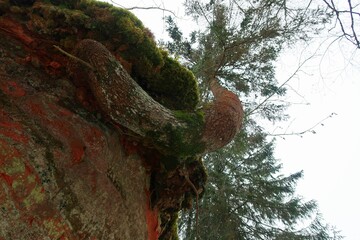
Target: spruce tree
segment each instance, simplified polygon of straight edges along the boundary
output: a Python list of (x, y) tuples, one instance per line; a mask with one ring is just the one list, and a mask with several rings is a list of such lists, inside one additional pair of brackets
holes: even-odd
[(280, 101), (268, 101), (272, 98), (278, 99), (286, 95), (286, 88), (278, 83), (275, 76), (275, 63), (282, 51), (298, 41), (308, 41), (322, 30), (330, 20), (331, 14), (320, 6), (314, 5), (313, 1), (296, 3), (292, 7), (290, 2), (273, 0), (240, 1), (232, 0), (227, 1), (215, 0), (203, 1), (189, 0), (185, 3), (187, 14), (206, 27), (193, 31), (188, 38), (184, 37), (172, 16), (166, 18), (167, 28), (171, 41), (163, 43), (164, 47), (192, 70), (199, 82), (203, 106), (212, 98), (209, 88), (209, 81), (214, 78), (218, 79), (224, 86), (238, 93), (245, 109), (245, 121), (241, 132), (229, 146), (214, 153), (208, 154), (202, 159), (208, 172), (208, 183), (199, 204), (199, 208), (181, 212), (179, 222), (180, 235), (185, 239), (328, 239), (341, 239), (340, 235), (331, 227), (323, 222), (315, 201), (305, 201), (295, 193), (296, 184), (303, 175), (302, 170), (287, 176), (281, 174), (282, 164), (274, 156), (275, 140), (268, 136), (260, 123), (264, 119), (274, 123), (288, 118), (285, 112), (287, 105)]

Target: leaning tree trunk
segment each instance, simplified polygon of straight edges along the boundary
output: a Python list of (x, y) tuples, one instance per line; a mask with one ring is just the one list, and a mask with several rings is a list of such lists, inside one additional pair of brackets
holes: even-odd
[(138, 85), (104, 46), (96, 41), (87, 39), (80, 42), (75, 49), (75, 63), (70, 68), (74, 78), (84, 77), (85, 76), (96, 99), (102, 110), (114, 121), (145, 138), (149, 138), (157, 148), (167, 154), (185, 157), (202, 154), (219, 149), (230, 142), (240, 129), (243, 116), (242, 106), (237, 96), (219, 85), (215, 79), (211, 81), (211, 89), (216, 99), (206, 107), (204, 121), (201, 117), (201, 113), (176, 112), (168, 109), (161, 105), (153, 99)]

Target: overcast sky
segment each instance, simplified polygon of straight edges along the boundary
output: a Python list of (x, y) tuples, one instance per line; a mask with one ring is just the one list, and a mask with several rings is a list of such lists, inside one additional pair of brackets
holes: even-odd
[[(284, 172), (292, 172), (303, 169), (305, 176), (298, 186), (298, 192), (309, 200), (314, 199), (318, 201), (320, 210), (326, 222), (337, 226), (341, 230), (346, 240), (359, 240), (360, 194), (359, 186), (360, 180), (360, 155), (358, 150), (360, 146), (360, 109), (358, 105), (360, 101), (360, 52), (346, 42), (336, 42), (324, 54), (315, 59), (304, 68), (305, 73), (301, 74), (289, 84), (302, 96), (300, 96), (293, 92), (290, 96), (293, 102), (300, 103), (309, 103), (309, 105), (294, 104), (290, 107), (288, 112), (292, 117), (288, 124), (292, 123), (289, 131), (302, 131), (312, 126), (333, 113), (332, 117), (325, 120), (322, 125), (314, 128), (315, 134), (308, 133), (301, 138), (296, 136), (288, 137), (284, 140), (278, 139), (277, 143), (276, 154), (284, 164)], [(279, 75), (283, 75), (281, 71), (286, 72), (289, 66), (296, 55), (289, 56), (291, 52), (280, 60), (278, 69)]]
[[(313, 129), (317, 134), (307, 133), (303, 137), (295, 136), (286, 136), (285, 139), (277, 138), (276, 155), (282, 161), (285, 175), (304, 169), (305, 178), (298, 183), (297, 192), (308, 200), (314, 199), (318, 202), (320, 211), (326, 222), (337, 227), (345, 237), (345, 240), (360, 240), (359, 226), (360, 220), (360, 162), (359, 152), (360, 146), (360, 84), (360, 52), (355, 50), (353, 46), (344, 41), (335, 43), (329, 46), (332, 39), (324, 42), (321, 38), (317, 42), (307, 47), (300, 45), (294, 49), (286, 51), (278, 62), (277, 75), (279, 83), (284, 82), (293, 72), (297, 67), (300, 61), (308, 56), (322, 43), (322, 47), (318, 51), (318, 56), (304, 66), (302, 73), (298, 74), (289, 84), (291, 89), (286, 100), (293, 103), (288, 111), (291, 117), (288, 122), (275, 126), (269, 126), (269, 131), (275, 131), (281, 133), (301, 132), (315, 125), (323, 119), (328, 118)], [(166, 37), (165, 26), (162, 17), (168, 14), (158, 10), (138, 10), (133, 12), (155, 35), (157, 40)], [(182, 1), (165, 0), (161, 1), (129, 0), (115, 0), (125, 7), (143, 6), (158, 6), (173, 10), (179, 17), (183, 16)], [(185, 17), (177, 20), (181, 29), (189, 29), (196, 26), (192, 20)], [(333, 113), (332, 117), (326, 118)]]

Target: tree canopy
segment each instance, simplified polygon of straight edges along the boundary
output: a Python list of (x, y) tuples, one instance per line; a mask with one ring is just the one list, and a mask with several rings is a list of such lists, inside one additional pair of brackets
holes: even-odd
[(237, 93), (244, 104), (245, 120), (243, 129), (229, 146), (214, 153), (207, 154), (204, 158), (204, 164), (208, 172), (208, 184), (200, 203), (198, 224), (197, 225), (195, 210), (182, 211), (179, 223), (179, 230), (184, 239), (341, 239), (340, 235), (322, 220), (315, 201), (305, 201), (295, 193), (296, 183), (303, 175), (302, 170), (287, 176), (281, 174), (282, 165), (274, 156), (275, 140), (266, 134), (260, 123), (264, 119), (274, 123), (287, 119), (285, 103), (276, 100), (286, 95), (286, 89), (283, 84), (278, 83), (275, 74), (275, 63), (282, 51), (299, 41), (309, 41), (323, 30), (331, 20), (332, 14), (324, 5), (317, 4), (313, 1), (298, 2), (269, 0), (245, 1), (228, 0), (212, 0), (208, 1), (188, 0), (185, 4), (187, 14), (193, 17), (202, 27), (193, 31), (188, 38), (184, 36), (173, 17), (166, 17), (167, 28), (171, 41), (161, 44), (191, 69), (199, 82), (201, 93), (201, 99), (204, 105), (212, 96), (209, 92), (209, 79), (218, 78), (222, 84)]

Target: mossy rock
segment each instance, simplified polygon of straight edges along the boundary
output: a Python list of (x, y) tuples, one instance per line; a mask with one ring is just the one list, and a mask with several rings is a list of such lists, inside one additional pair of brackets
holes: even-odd
[[(194, 154), (200, 152), (197, 148), (206, 148), (195, 144), (201, 135), (201, 127), (205, 121), (202, 112), (194, 111), (199, 101), (199, 96), (196, 79), (192, 73), (178, 62), (170, 57), (166, 52), (158, 48), (152, 35), (132, 13), (123, 9), (114, 7), (107, 3), (88, 0), (53, 0), (17, 1), (17, 6), (11, 5), (13, 1), (0, 1), (0, 18), (8, 15), (12, 18), (17, 20), (24, 26), (28, 27), (26, 33), (36, 38), (38, 50), (42, 51), (48, 56), (62, 55), (54, 49), (52, 45), (58, 45), (70, 53), (76, 44), (83, 39), (90, 38), (100, 42), (104, 45), (117, 57), (119, 56), (130, 64), (129, 72), (134, 80), (138, 82), (148, 94), (166, 107), (172, 109), (176, 117), (198, 132), (184, 133), (181, 128), (174, 129), (166, 125), (167, 130), (172, 132), (171, 148), (178, 158), (169, 155), (160, 157), (160, 162), (171, 163), (164, 167), (164, 171), (171, 170), (176, 173), (179, 164), (185, 159), (186, 165), (202, 163)], [(177, 240), (177, 211), (173, 210), (170, 215), (168, 229), (169, 236)], [(194, 183), (202, 187), (206, 179), (206, 174), (201, 165), (193, 178)], [(187, 198), (186, 203), (179, 203), (179, 208), (189, 204), (192, 198), (191, 194), (180, 192)], [(185, 146), (182, 143), (183, 137), (190, 139), (189, 144)], [(178, 177), (180, 185), (184, 185), (183, 177)], [(65, 70), (61, 70), (60, 75), (65, 74)], [(174, 190), (179, 191), (176, 185)], [(39, 65), (39, 68), (46, 65)]]
[(143, 26), (142, 22), (134, 15), (130, 12), (107, 3), (90, 0), (63, 1), (53, 0), (44, 0), (42, 1), (36, 1), (29, 11), (29, 16), (31, 24), (37, 33), (51, 39), (59, 42), (62, 47), (71, 52), (76, 43), (82, 39), (89, 38), (96, 40), (102, 43), (116, 56), (129, 63), (131, 67), (129, 73), (152, 97), (165, 106), (171, 109), (180, 110), (194, 110), (199, 101), (199, 96), (196, 79), (192, 73), (175, 60), (169, 57), (166, 52), (158, 48), (151, 32)]

